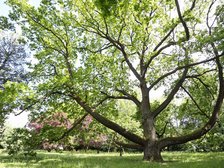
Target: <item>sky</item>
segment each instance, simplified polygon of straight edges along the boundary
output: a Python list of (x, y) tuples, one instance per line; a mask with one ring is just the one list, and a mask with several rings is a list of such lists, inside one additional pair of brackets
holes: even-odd
[(9, 7), (5, 4), (4, 3), (5, 0), (0, 0), (0, 16), (7, 16), (9, 12), (10, 8), (11, 7)]
[[(0, 16), (7, 16), (10, 10), (10, 7), (8, 6), (4, 3), (6, 1), (4, 0), (0, 0)], [(34, 6), (38, 6), (41, 0), (29, 0), (30, 4), (32, 4)]]

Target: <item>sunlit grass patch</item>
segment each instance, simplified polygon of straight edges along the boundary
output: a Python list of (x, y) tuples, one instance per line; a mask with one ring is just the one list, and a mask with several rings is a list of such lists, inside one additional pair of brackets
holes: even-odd
[(197, 153), (175, 152), (165, 152), (162, 154), (165, 161), (164, 163), (150, 163), (142, 160), (143, 154), (141, 153), (125, 153), (121, 158), (118, 153), (102, 153), (104, 152), (98, 154), (94, 151), (80, 152), (65, 152), (61, 153), (51, 152), (38, 151), (37, 157), (30, 158), (26, 159), (24, 155), (20, 155), (13, 158), (2, 153), (0, 155), (0, 168), (16, 168), (14, 167), (22, 168), (26, 167), (35, 168), (127, 168), (139, 168), (137, 167), (146, 168), (175, 168), (173, 167), (182, 168), (199, 168), (213, 168), (211, 167), (219, 168), (223, 168), (224, 162), (224, 153)]

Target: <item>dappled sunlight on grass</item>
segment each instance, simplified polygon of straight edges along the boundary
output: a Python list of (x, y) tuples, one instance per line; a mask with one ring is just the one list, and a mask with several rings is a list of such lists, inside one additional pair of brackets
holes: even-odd
[(21, 168), (25, 167), (38, 168), (127, 168), (135, 168), (139, 167), (144, 168), (171, 168), (175, 167), (180, 168), (189, 168), (189, 164), (193, 168), (201, 168), (199, 167), (208, 168), (214, 167), (217, 168), (222, 168), (224, 164), (224, 153), (196, 153), (174, 152), (164, 152), (163, 155), (165, 162), (163, 163), (150, 163), (142, 160), (143, 153), (125, 153), (121, 158), (118, 153), (102, 153), (96, 154), (96, 152), (86, 152), (88, 153), (80, 152), (65, 152), (61, 153), (51, 152), (47, 152), (39, 151), (37, 157), (31, 158), (26, 158), (22, 155), (12, 158), (2, 153), (0, 155), (0, 168), (9, 168), (14, 167)]
[(214, 153), (211, 152), (207, 153), (195, 153), (191, 152), (193, 153), (181, 152), (169, 152), (171, 153), (166, 152), (162, 154), (164, 155), (163, 156), (169, 161), (174, 161), (189, 162), (193, 162), (208, 161), (212, 160), (211, 161), (215, 159), (216, 160), (224, 160), (224, 153), (219, 152), (218, 154), (218, 152)]

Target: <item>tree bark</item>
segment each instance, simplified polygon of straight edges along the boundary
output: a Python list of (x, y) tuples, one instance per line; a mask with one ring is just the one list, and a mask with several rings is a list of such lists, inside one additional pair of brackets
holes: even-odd
[(148, 117), (144, 122), (143, 124), (144, 136), (146, 140), (144, 146), (144, 150), (143, 148), (144, 153), (143, 160), (157, 162), (162, 162), (163, 160), (161, 154), (161, 150), (159, 145), (158, 142), (156, 134), (156, 130), (154, 126), (154, 119), (152, 117)]
[(146, 85), (146, 83), (142, 83), (141, 85), (142, 99), (141, 103), (142, 121), (143, 131), (145, 142), (143, 150), (144, 153), (143, 160), (157, 162), (162, 162), (163, 160), (161, 155), (161, 151), (158, 144), (155, 126), (154, 125), (154, 117), (151, 112), (149, 100), (149, 90)]
[(155, 162), (162, 162), (163, 160), (162, 156), (161, 155), (161, 149), (160, 149), (158, 144), (157, 141), (150, 141), (146, 142), (146, 143), (144, 147), (144, 155), (143, 160)]

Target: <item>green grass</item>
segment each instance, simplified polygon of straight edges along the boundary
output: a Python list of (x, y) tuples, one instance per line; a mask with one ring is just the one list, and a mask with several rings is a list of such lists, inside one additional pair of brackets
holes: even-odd
[(32, 158), (26, 159), (23, 155), (17, 156), (13, 158), (2, 152), (0, 152), (0, 168), (161, 168), (220, 168), (224, 168), (224, 153), (196, 153), (174, 152), (164, 152), (163, 157), (166, 162), (162, 163), (151, 163), (142, 161), (142, 153), (134, 154), (125, 153), (121, 158), (118, 153), (105, 153), (95, 154), (97, 153), (71, 152), (56, 153), (52, 152), (50, 153), (39, 151), (36, 158), (30, 159)]

